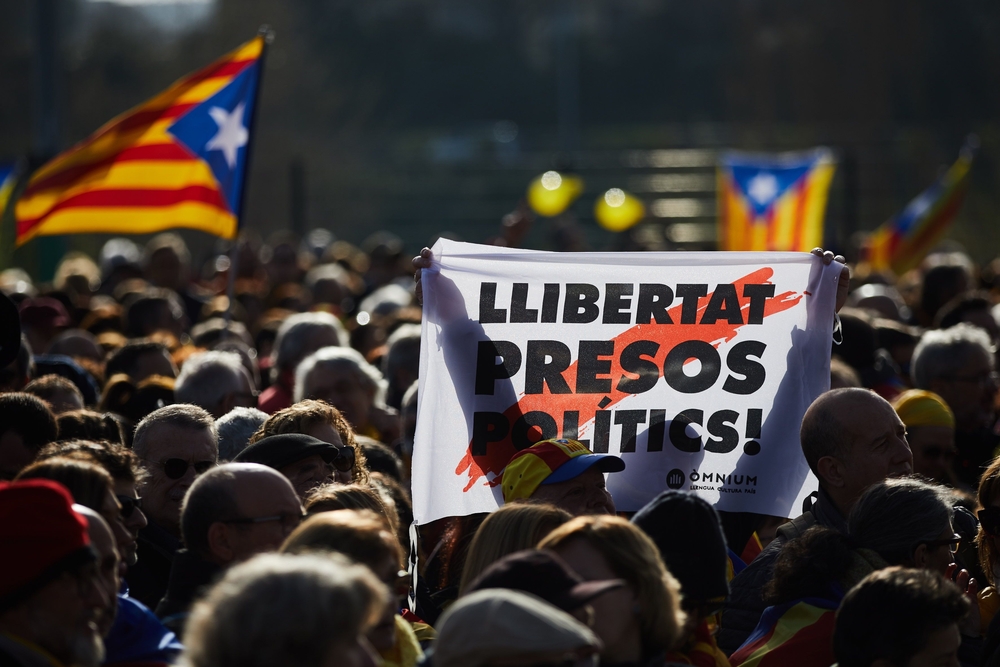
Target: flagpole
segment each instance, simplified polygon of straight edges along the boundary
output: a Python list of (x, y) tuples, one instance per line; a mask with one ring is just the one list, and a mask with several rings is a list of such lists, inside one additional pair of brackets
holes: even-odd
[(259, 28), (258, 35), (262, 40), (262, 49), (257, 64), (259, 71), (252, 105), (247, 123), (248, 138), (246, 147), (237, 220), (237, 232), (229, 252), (229, 268), (227, 290), (227, 306), (225, 314), (225, 329), (224, 338), (229, 336), (235, 293), (235, 283), (238, 267), (239, 245), (240, 234), (247, 195), (251, 161), (251, 152), (254, 141), (257, 113), (269, 45), (273, 42), (275, 34), (266, 23)]

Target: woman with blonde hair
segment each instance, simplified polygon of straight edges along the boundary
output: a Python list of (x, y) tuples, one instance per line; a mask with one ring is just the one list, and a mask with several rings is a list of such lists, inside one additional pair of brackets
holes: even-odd
[(664, 656), (679, 640), (686, 617), (680, 606), (679, 584), (666, 569), (652, 540), (641, 530), (624, 519), (614, 516), (582, 516), (573, 519), (554, 530), (538, 544), (539, 548), (552, 550), (586, 581), (622, 579), (628, 583), (625, 587), (605, 593), (591, 602), (595, 613), (594, 628), (604, 645), (601, 655), (601, 665), (628, 663), (646, 666), (664, 665)]
[(273, 414), (264, 423), (250, 438), (249, 445), (269, 436), (292, 433), (302, 434), (311, 436), (340, 448), (345, 445), (353, 450), (353, 464), (349, 470), (335, 470), (335, 481), (342, 484), (358, 483), (369, 484), (369, 475), (365, 455), (356, 441), (353, 429), (338, 409), (321, 400), (303, 400)]
[(486, 518), (475, 534), (468, 550), (459, 587), (459, 596), (465, 594), (470, 583), (476, 579), (488, 566), (509, 554), (534, 547), (553, 530), (569, 521), (573, 517), (567, 512), (547, 503), (511, 503), (498, 509)]

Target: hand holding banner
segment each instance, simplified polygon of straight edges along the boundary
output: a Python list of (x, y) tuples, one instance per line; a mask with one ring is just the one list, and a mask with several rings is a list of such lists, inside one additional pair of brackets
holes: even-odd
[(841, 267), (805, 253), (552, 253), (503, 249), (441, 240), (434, 246), (434, 267), (423, 272), (424, 313), (420, 368), (419, 407), (412, 476), (415, 517), (419, 523), (494, 509), (503, 502), (498, 479), (512, 454), (543, 438), (564, 437), (582, 440), (592, 451), (618, 454), (626, 461), (626, 471), (609, 476), (608, 485), (619, 510), (634, 511), (667, 487), (694, 491), (721, 509), (787, 516), (796, 514), (803, 498), (817, 487), (799, 448), (798, 431), (803, 413), (816, 396), (828, 389), (832, 320)]

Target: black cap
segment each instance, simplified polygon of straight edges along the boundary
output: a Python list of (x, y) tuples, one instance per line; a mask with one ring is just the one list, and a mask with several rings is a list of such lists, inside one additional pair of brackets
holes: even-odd
[(670, 490), (662, 493), (633, 516), (632, 522), (646, 533), (655, 543), (667, 568), (681, 585), (683, 598), (693, 602), (703, 602), (727, 596), (729, 592), (727, 577), (728, 548), (718, 515), (709, 503), (692, 493)]
[(268, 436), (246, 447), (234, 458), (232, 462), (245, 462), (261, 464), (276, 469), (280, 469), (314, 455), (318, 455), (331, 462), (338, 455), (338, 447), (308, 435), (293, 433)]
[(552, 551), (531, 549), (510, 554), (490, 565), (471, 583), (466, 593), (484, 589), (501, 588), (523, 591), (534, 595), (567, 612), (575, 610), (605, 592), (625, 586), (622, 579), (585, 581)]

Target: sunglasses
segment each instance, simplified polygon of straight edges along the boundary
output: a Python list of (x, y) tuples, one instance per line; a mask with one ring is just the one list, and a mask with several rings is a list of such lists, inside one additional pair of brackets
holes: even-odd
[(144, 460), (162, 468), (165, 474), (169, 479), (176, 480), (181, 479), (186, 474), (189, 467), (193, 467), (197, 476), (216, 466), (216, 461), (200, 461), (192, 463), (180, 458), (172, 458), (162, 462), (145, 459)]
[(992, 536), (1000, 536), (1000, 508), (989, 507), (978, 511), (977, 515), (982, 529), (988, 534)]
[(123, 495), (117, 495), (116, 497), (121, 505), (121, 516), (126, 519), (130, 518), (135, 511), (136, 510), (142, 510), (142, 497), (135, 498)]
[(948, 546), (951, 553), (954, 554), (958, 551), (962, 538), (957, 534), (953, 534), (952, 538), (935, 540), (931, 541), (921, 542), (931, 548), (935, 548), (946, 545)]
[(353, 448), (345, 445), (337, 448), (337, 455), (332, 459), (327, 462), (333, 465), (339, 472), (347, 472), (352, 470), (355, 463), (355, 453)]

